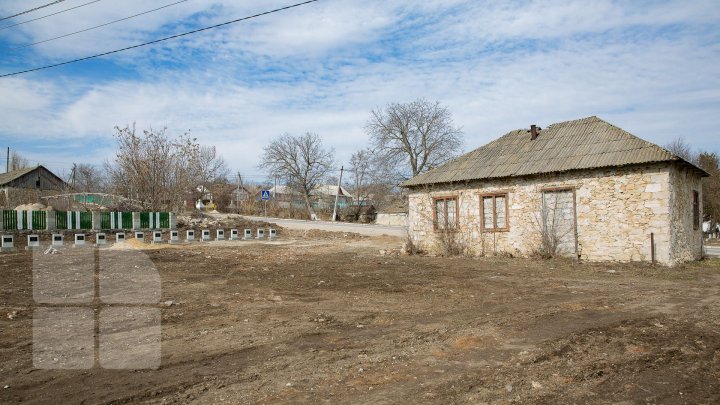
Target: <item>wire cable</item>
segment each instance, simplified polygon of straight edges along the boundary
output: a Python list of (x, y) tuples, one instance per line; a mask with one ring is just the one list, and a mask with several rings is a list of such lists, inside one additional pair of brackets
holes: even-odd
[(150, 10), (126, 17), (102, 24), (77, 31), (59, 36), (43, 40), (28, 44), (13, 48), (10, 48), (10, 50), (15, 50), (52, 41), (85, 32), (106, 26), (154, 12), (172, 6), (189, 1), (190, 0), (182, 0), (172, 3)]
[(50, 14), (32, 19), (6, 26), (0, 27), (0, 31), (3, 30), (35, 21), (50, 17), (59, 14), (79, 8), (101, 1), (102, 0), (95, 0), (70, 8), (66, 9)]
[(135, 45), (85, 57), (59, 63), (44, 66), (0, 75), (0, 78), (12, 76), (52, 68), (91, 59), (141, 47), (189, 35), (223, 26), (232, 24), (259, 17), (298, 7), (319, 1), (320, 0), (310, 0), (279, 8), (264, 12), (214, 25), (186, 32)]
[(22, 15), (44, 8), (45, 8), (62, 2), (66, 0), (57, 0), (50, 3), (40, 6), (36, 7), (32, 9), (28, 10), (9, 16), (0, 18), (0, 22), (1, 21), (13, 18)]

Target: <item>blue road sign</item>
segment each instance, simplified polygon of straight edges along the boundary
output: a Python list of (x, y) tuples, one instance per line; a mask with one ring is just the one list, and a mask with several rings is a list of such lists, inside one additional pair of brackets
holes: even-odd
[(268, 190), (262, 190), (261, 193), (261, 200), (265, 201), (269, 201), (270, 199), (270, 191)]

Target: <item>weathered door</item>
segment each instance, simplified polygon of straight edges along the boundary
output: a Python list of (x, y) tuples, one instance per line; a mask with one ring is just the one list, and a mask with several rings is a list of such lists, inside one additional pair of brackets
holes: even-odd
[(575, 198), (574, 190), (570, 189), (563, 190), (557, 190), (543, 191), (542, 196), (542, 233), (543, 241), (547, 253), (555, 255), (568, 256), (576, 256), (576, 239)]

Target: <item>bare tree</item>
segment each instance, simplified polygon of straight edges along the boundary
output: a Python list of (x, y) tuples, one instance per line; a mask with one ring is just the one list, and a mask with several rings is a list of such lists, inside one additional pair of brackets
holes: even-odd
[(74, 166), (69, 178), (68, 178), (67, 182), (72, 185), (75, 190), (79, 192), (101, 192), (106, 190), (107, 180), (104, 170), (96, 166), (82, 163)]
[(215, 146), (201, 145), (194, 161), (194, 172), (198, 186), (209, 188), (212, 183), (227, 183), (227, 177), (229, 173), (225, 160), (217, 154)]
[(327, 175), (333, 166), (334, 156), (334, 150), (323, 148), (322, 139), (316, 134), (307, 132), (300, 136), (283, 135), (277, 138), (264, 148), (263, 164), (261, 168), (269, 167), (271, 174), (285, 180), (290, 187), (298, 191), (303, 195), (308, 213), (313, 220), (317, 216), (310, 200), (310, 194)]
[(362, 200), (367, 200), (369, 191), (368, 185), (372, 182), (373, 156), (372, 151), (368, 148), (356, 151), (351, 157), (349, 171), (350, 177), (353, 184), (355, 197), (356, 196), (356, 203), (359, 207)]
[(199, 145), (186, 133), (174, 139), (166, 135), (165, 130), (144, 130), (142, 135), (138, 135), (134, 127), (116, 128), (116, 137), (118, 145), (114, 164), (108, 163), (107, 167), (113, 191), (141, 201), (146, 209), (180, 209), (185, 194), (195, 183), (194, 169), (199, 153)]
[(710, 222), (712, 228), (720, 222), (720, 158), (716, 153), (704, 152), (699, 154), (699, 166), (711, 175), (702, 179), (703, 209), (704, 215)]
[(390, 172), (400, 180), (409, 178), (442, 164), (458, 155), (462, 146), (462, 130), (454, 126), (450, 111), (438, 102), (433, 103), (422, 99), (405, 104), (393, 103), (386, 106), (384, 110), (373, 110), (365, 128), (370, 138), (379, 162), (386, 163)]
[(666, 149), (675, 155), (684, 159), (689, 162), (693, 163), (697, 163), (698, 155), (694, 152), (692, 148), (684, 139), (685, 138), (680, 137), (665, 145), (665, 149)]
[(29, 160), (21, 156), (17, 151), (13, 150), (10, 156), (9, 170), (12, 171), (23, 169), (30, 167)]

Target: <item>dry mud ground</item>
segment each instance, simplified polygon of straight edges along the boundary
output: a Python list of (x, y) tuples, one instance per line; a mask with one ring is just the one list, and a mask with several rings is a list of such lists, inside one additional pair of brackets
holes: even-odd
[(720, 261), (705, 261), (674, 269), (634, 265), (595, 264), (501, 258), (445, 258), (414, 256), (381, 256), (378, 250), (400, 245), (396, 239), (311, 236), (277, 243), (223, 242), (176, 247), (148, 247), (140, 251), (152, 260), (162, 279), (162, 301), (173, 300), (175, 305), (162, 305), (162, 361), (158, 370), (41, 370), (33, 368), (33, 330), (32, 253), (24, 252), (0, 254), (0, 403), (373, 403), (689, 403), (716, 403), (720, 402)]

